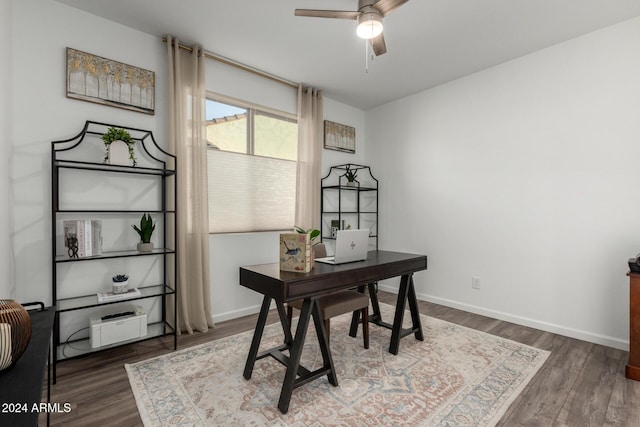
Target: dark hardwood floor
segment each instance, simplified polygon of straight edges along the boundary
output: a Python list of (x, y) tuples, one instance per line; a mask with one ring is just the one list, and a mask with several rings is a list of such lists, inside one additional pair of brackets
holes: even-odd
[[(425, 302), (419, 301), (420, 313), (551, 351), (550, 357), (505, 414), (498, 426), (619, 426), (640, 427), (640, 382), (628, 380), (623, 375), (628, 353), (622, 351)], [(67, 414), (51, 414), (51, 426), (142, 426), (124, 367), (124, 363), (132, 363), (169, 352), (172, 348), (170, 338), (147, 341), (102, 352), (86, 357), (63, 362), (58, 365), (58, 382), (52, 386), (51, 402), (71, 403), (72, 411)], [(220, 323), (212, 331), (179, 337), (179, 350), (255, 328), (257, 314)], [(395, 295), (380, 291), (380, 302), (395, 303)], [(277, 322), (277, 314), (273, 313), (268, 317), (270, 322)], [(41, 425), (45, 425), (44, 416), (41, 416)]]

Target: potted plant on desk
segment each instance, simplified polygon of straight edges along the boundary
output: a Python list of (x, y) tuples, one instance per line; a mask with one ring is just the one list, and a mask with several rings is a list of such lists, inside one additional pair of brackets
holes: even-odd
[(306, 230), (298, 226), (294, 226), (295, 231), (301, 234), (309, 234), (309, 239), (312, 245), (311, 255), (312, 259), (311, 264), (313, 269), (316, 254), (318, 258), (326, 256), (326, 249), (323, 243), (319, 242), (313, 242), (316, 238), (320, 236), (320, 230), (316, 229), (310, 228)]

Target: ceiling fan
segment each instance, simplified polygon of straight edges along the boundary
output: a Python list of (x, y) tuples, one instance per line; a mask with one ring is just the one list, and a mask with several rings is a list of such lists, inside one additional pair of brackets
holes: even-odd
[(357, 20), (358, 24), (357, 29), (357, 33), (359, 37), (370, 40), (374, 52), (377, 57), (387, 52), (383, 33), (382, 18), (409, 0), (358, 0), (358, 11), (325, 10), (299, 9), (295, 9), (295, 16), (347, 19)]

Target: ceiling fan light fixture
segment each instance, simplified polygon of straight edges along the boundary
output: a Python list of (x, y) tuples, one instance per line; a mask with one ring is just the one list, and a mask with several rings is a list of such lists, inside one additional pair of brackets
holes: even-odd
[(377, 13), (373, 12), (367, 12), (361, 14), (358, 18), (358, 24), (356, 32), (359, 38), (366, 39), (370, 39), (374, 38), (378, 36), (382, 33), (383, 29), (382, 20), (381, 16)]

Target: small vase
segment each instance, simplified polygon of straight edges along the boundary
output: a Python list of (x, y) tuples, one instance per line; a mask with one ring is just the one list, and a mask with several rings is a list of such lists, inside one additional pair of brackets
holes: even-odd
[(354, 181), (348, 181), (346, 185), (349, 187), (354, 187), (356, 186), (356, 182)]
[(0, 299), (0, 344), (0, 373), (13, 367), (17, 361), (26, 349), (30, 340), (32, 331), (31, 324), (31, 319), (28, 313), (23, 306), (13, 300)]
[(137, 248), (138, 251), (141, 252), (151, 252), (153, 249), (153, 243), (149, 242), (151, 243), (138, 243)]
[(112, 282), (112, 290), (114, 294), (119, 294), (126, 293), (127, 291), (128, 284), (128, 280), (121, 282)]
[(108, 161), (110, 165), (130, 166), (132, 163), (129, 157), (129, 149), (128, 145), (124, 142), (120, 140), (117, 140), (112, 142), (109, 146), (108, 151)]

